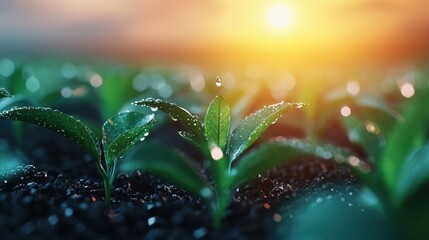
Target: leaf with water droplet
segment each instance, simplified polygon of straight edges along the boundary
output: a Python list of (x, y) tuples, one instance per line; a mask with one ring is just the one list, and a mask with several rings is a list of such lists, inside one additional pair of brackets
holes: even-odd
[(204, 130), (201, 123), (198, 118), (198, 117), (192, 114), (184, 108), (180, 107), (173, 103), (165, 102), (159, 99), (148, 98), (143, 100), (132, 103), (135, 105), (143, 106), (151, 108), (155, 108), (166, 113), (170, 115), (171, 119), (174, 121), (179, 121), (183, 125), (184, 125), (189, 132), (190, 133), (189, 137), (192, 137), (195, 143), (204, 143), (205, 141)]
[(179, 185), (188, 190), (195, 195), (207, 200), (213, 195), (213, 191), (210, 185), (200, 172), (191, 162), (186, 156), (179, 152), (161, 145), (147, 144), (140, 147), (130, 155), (129, 160), (122, 165), (122, 169), (126, 171), (132, 171), (138, 169), (152, 172), (160, 176), (171, 180), (178, 185)]
[(11, 97), (13, 96), (9, 94), (6, 89), (2, 88), (0, 88), (0, 99), (7, 97)]
[(347, 129), (348, 135), (350, 140), (354, 143), (361, 145), (364, 149), (368, 155), (368, 159), (373, 163), (374, 163), (380, 159), (381, 153), (384, 146), (383, 145), (384, 140), (382, 135), (378, 134), (374, 132), (369, 132), (364, 124), (359, 120), (352, 116), (342, 119)]
[(370, 120), (376, 124), (380, 128), (382, 133), (386, 135), (389, 133), (394, 126), (396, 122), (403, 120), (401, 115), (393, 109), (386, 103), (381, 98), (373, 96), (363, 96), (355, 98), (356, 103), (354, 104), (358, 105), (363, 114), (365, 118)]
[(230, 115), (231, 117), (231, 112), (230, 107), (228, 103), (222, 95), (217, 95), (211, 103), (207, 111), (205, 118), (205, 124), (204, 124), (207, 141), (211, 144), (215, 144), (219, 147), (224, 151), (226, 146), (227, 141), (231, 122)]
[(255, 112), (248, 116), (242, 121), (238, 125), (233, 131), (228, 140), (228, 144), (226, 154), (232, 163), (242, 153), (257, 140), (264, 131), (283, 114), (287, 111), (298, 107), (304, 105), (301, 103), (288, 103), (282, 102), (277, 104), (276, 104), (265, 107)]
[(125, 113), (119, 113), (105, 122), (102, 129), (103, 137), (103, 145), (105, 150), (106, 160), (108, 164), (111, 164), (113, 160), (123, 157), (134, 145), (146, 137), (148, 133), (155, 123), (155, 119), (153, 114), (146, 115), (142, 113), (134, 112), (127, 112)]
[(231, 121), (230, 117), (231, 113), (230, 107), (228, 103), (222, 95), (217, 95), (213, 100), (209, 106), (205, 118), (205, 122), (204, 126), (207, 139), (208, 145), (211, 151), (216, 148), (220, 150), (222, 156), (217, 159), (213, 158), (213, 154), (211, 154), (213, 159), (217, 161), (209, 161), (209, 169), (215, 180), (219, 185), (224, 186), (226, 182), (225, 176), (225, 172), (228, 164), (226, 158), (223, 157), (223, 152), (225, 152)]
[(88, 151), (96, 161), (100, 161), (100, 149), (98, 141), (90, 129), (80, 121), (59, 111), (48, 108), (34, 107), (17, 107), (0, 113), (0, 117), (5, 119), (16, 120), (34, 124), (57, 132), (58, 131), (64, 136), (80, 145)]
[(202, 152), (207, 150), (203, 147), (205, 147), (205, 144), (204, 146), (200, 143), (195, 142), (196, 137), (191, 134), (191, 133), (184, 131), (178, 131), (178, 134), (189, 143), (196, 148)]

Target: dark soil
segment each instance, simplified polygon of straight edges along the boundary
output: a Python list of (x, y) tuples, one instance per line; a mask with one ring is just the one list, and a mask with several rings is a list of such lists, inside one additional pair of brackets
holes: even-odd
[[(262, 239), (273, 235), (273, 225), (282, 223), (282, 214), (290, 215), (287, 210), (280, 213), (276, 210), (283, 208), (309, 191), (318, 191), (322, 189), (332, 189), (340, 183), (349, 191), (359, 190), (359, 185), (349, 171), (330, 162), (314, 159), (304, 159), (288, 165), (274, 169), (249, 184), (238, 189), (224, 219), (222, 227), (217, 230), (212, 227), (209, 208), (206, 204), (173, 185), (150, 174), (137, 171), (129, 175), (125, 174), (119, 175), (112, 193), (112, 206), (109, 208), (104, 205), (102, 180), (93, 176), (80, 176), (78, 167), (73, 171), (60, 172), (55, 169), (44, 169), (29, 165), (10, 170), (8, 180), (2, 180), (0, 184), (0, 229), (2, 239), (50, 239), (54, 238), (71, 239), (230, 239)], [(4, 174), (0, 179), (6, 179)]]
[[(98, 174), (95, 165), (80, 147), (48, 130), (40, 128), (29, 128), (24, 131), (27, 136), (21, 147), (29, 159), (24, 161), (23, 165), (0, 176), (0, 239), (192, 239), (264, 239), (268, 238), (279, 239), (277, 233), (274, 229), (294, 214), (294, 202), (312, 193), (321, 194), (326, 191), (351, 192), (360, 190), (360, 185), (348, 170), (329, 161), (314, 159), (303, 159), (275, 169), (259, 177), (252, 182), (237, 189), (220, 229), (213, 229), (210, 209), (206, 203), (191, 196), (185, 191), (149, 173), (136, 172), (129, 174), (120, 174), (114, 183), (111, 208), (104, 205), (104, 191), (101, 178)], [(174, 129), (167, 133), (159, 132), (154, 136), (165, 135), (167, 139), (178, 143), (180, 139), (173, 139), (176, 135)], [(178, 146), (183, 150), (193, 149), (186, 146)], [(31, 136), (37, 136), (37, 141), (32, 141)], [(14, 149), (15, 145), (10, 145), (5, 148)], [(196, 153), (186, 152), (189, 156)]]

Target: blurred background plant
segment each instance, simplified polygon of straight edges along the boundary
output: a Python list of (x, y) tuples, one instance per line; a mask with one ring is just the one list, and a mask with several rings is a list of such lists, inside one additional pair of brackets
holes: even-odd
[[(308, 190), (307, 195), (301, 199), (295, 201), (295, 208), (286, 205), (279, 210), (286, 218), (285, 222), (276, 227), (277, 234), (272, 236), (276, 239), (280, 236), (285, 239), (312, 239), (316, 237), (320, 239), (330, 239), (340, 236), (349, 239), (402, 239), (406, 237), (416, 239), (428, 239), (425, 222), (429, 217), (429, 210), (427, 206), (429, 181), (428, 128), (429, 112), (426, 106), (429, 92), (429, 88), (427, 71), (419, 71), (412, 82), (405, 81), (400, 89), (402, 95), (411, 99), (407, 101), (397, 102), (398, 117), (393, 118), (387, 113), (385, 107), (366, 113), (367, 120), (361, 120), (359, 115), (349, 112), (342, 120), (350, 141), (361, 146), (365, 156), (361, 159), (357, 157), (349, 157), (344, 159), (350, 163), (350, 167), (359, 167), (362, 161), (366, 162), (367, 166), (365, 175), (358, 176), (364, 185), (362, 189), (352, 189), (344, 183), (338, 183), (327, 191), (325, 187), (318, 189)], [(332, 229), (341, 229), (334, 234)], [(315, 231), (306, 231), (306, 229), (315, 229)]]

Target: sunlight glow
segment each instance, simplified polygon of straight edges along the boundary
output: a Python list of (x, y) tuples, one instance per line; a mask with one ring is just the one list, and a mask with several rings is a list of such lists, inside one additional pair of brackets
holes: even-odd
[(284, 29), (290, 26), (292, 22), (292, 15), (290, 11), (286, 6), (282, 5), (274, 5), (269, 9), (268, 16), (268, 20), (271, 26), (277, 29)]

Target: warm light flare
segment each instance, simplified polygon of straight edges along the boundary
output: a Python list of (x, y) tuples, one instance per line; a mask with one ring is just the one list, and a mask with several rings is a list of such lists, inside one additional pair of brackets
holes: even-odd
[(284, 29), (290, 26), (292, 22), (292, 15), (290, 9), (283, 5), (276, 5), (272, 7), (271, 7), (268, 13), (268, 18), (269, 24), (273, 27), (277, 29)]

